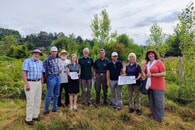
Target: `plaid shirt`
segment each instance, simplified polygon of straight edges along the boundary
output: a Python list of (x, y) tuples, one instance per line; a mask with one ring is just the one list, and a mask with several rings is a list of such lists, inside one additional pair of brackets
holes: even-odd
[(60, 73), (59, 66), (58, 61), (59, 63), (59, 59), (55, 58), (52, 57), (52, 56), (48, 56), (50, 57), (46, 58), (43, 64), (45, 71), (45, 72), (47, 76), (50, 75), (59, 75)]
[(28, 58), (30, 59), (26, 59), (23, 63), (22, 69), (23, 71), (27, 71), (26, 74), (27, 79), (36, 80), (41, 79), (42, 77), (42, 73), (44, 72), (43, 63), (40, 61), (36, 61), (32, 58)]

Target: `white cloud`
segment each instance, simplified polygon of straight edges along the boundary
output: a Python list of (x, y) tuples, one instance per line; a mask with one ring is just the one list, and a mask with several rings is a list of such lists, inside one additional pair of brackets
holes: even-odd
[(10, 0), (0, 0), (1, 3), (0, 8), (0, 27), (15, 29), (19, 31), (23, 35), (25, 35), (33, 33), (37, 33), (41, 31), (54, 32), (63, 32), (67, 35), (73, 33), (78, 36), (79, 35), (85, 38), (91, 38), (91, 31), (89, 26), (93, 17), (94, 13), (100, 14), (101, 10), (106, 9), (109, 15), (111, 21), (112, 31), (113, 32), (116, 30), (120, 34), (125, 33), (134, 39), (135, 42), (139, 44), (144, 44), (148, 36), (150, 27), (153, 23), (157, 22), (162, 27), (164, 32), (169, 34), (173, 32), (173, 26), (176, 25), (177, 16), (177, 12), (186, 7), (189, 2), (185, 0), (140, 0), (136, 1), (132, 0), (80, 0), (75, 1), (75, 0), (70, 1), (66, 0), (16, 0), (18, 1)]

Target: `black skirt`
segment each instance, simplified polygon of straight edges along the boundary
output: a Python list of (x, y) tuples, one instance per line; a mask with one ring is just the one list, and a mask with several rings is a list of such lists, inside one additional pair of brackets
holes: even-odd
[(75, 94), (79, 93), (79, 80), (75, 80), (69, 79), (68, 82), (68, 93), (71, 94)]

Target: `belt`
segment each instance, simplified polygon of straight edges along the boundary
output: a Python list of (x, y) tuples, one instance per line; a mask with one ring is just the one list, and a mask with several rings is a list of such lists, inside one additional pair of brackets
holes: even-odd
[(113, 81), (117, 81), (119, 80), (115, 80), (109, 79)]
[(59, 76), (59, 74), (49, 74), (50, 77), (50, 75), (55, 76)]
[(35, 80), (27, 79), (27, 81), (37, 82), (41, 80), (39, 79)]

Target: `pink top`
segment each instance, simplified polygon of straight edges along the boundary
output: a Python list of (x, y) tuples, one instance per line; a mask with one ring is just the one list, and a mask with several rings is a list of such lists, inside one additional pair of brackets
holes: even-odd
[[(165, 91), (166, 90), (165, 79), (164, 77), (151, 77), (151, 84), (150, 89), (157, 89)], [(163, 72), (167, 72), (166, 71), (164, 64), (163, 65), (162, 61), (158, 60), (150, 69), (151, 74), (159, 73)], [(144, 66), (145, 73), (147, 74), (146, 63)]]

